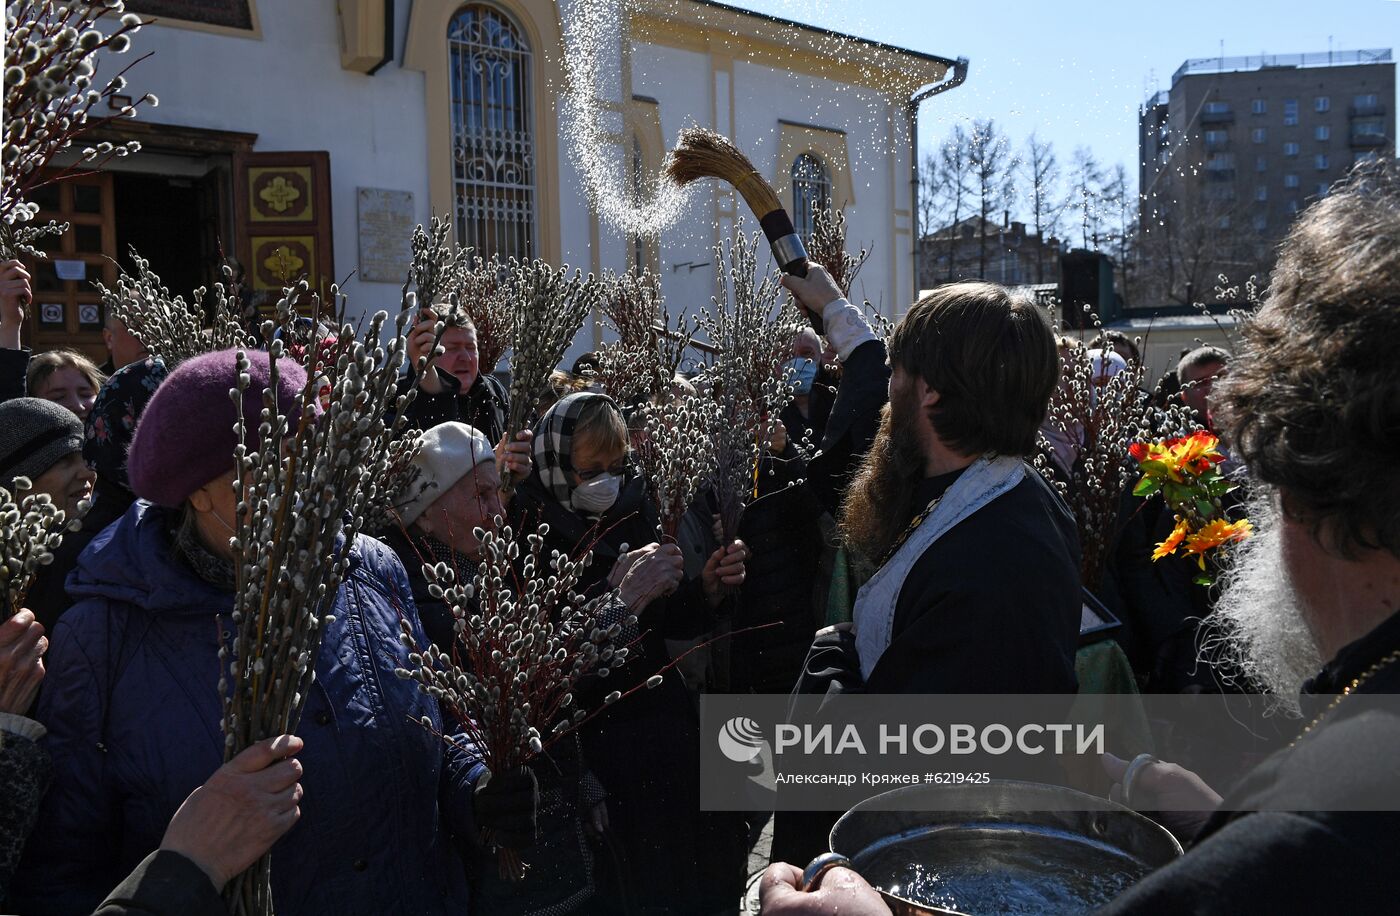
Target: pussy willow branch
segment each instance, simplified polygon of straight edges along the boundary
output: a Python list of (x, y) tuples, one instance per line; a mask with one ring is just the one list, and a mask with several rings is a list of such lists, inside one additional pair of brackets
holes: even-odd
[(779, 307), (779, 287), (771, 277), (759, 275), (756, 254), (759, 236), (747, 240), (741, 233), (716, 252), (718, 263), (727, 264), (711, 307), (702, 308), (696, 324), (718, 350), (713, 361), (697, 380), (697, 388), (716, 404), (713, 434), (715, 461), (711, 485), (719, 505), (719, 513), (726, 542), (736, 537), (744, 507), (756, 497), (760, 463), (768, 444), (769, 424), (795, 396), (791, 377), (783, 368), (796, 334), (807, 324), (792, 306)]
[(672, 544), (676, 541), (681, 520), (703, 486), (713, 477), (715, 470), (715, 447), (714, 430), (717, 425), (718, 406), (704, 396), (688, 395), (683, 397), (665, 398), (659, 403), (649, 403), (641, 408), (642, 435), (635, 450), (642, 475), (660, 514), (661, 536)]
[(843, 209), (823, 206), (815, 199), (812, 203), (813, 228), (812, 237), (807, 247), (809, 259), (824, 266), (844, 295), (849, 301), (853, 282), (871, 253), (863, 247), (857, 254), (850, 253), (846, 247), (847, 237), (846, 219)]
[[(544, 547), (549, 526), (518, 534), (510, 528), (474, 531), (481, 544), (481, 559), (469, 581), (463, 581), (460, 571), (443, 562), (423, 564), (431, 596), (445, 602), (454, 618), (455, 643), (448, 652), (436, 645), (418, 647), (411, 624), (404, 620), (402, 638), (409, 649), (409, 667), (396, 669), (400, 678), (410, 679), (442, 705), (494, 773), (504, 773), (528, 763), (587, 714), (576, 705), (575, 688), (584, 677), (606, 677), (611, 667), (623, 663), (629, 651), (614, 645), (624, 626), (636, 623), (633, 616), (604, 625), (593, 616), (592, 608), (576, 590), (582, 572), (593, 559), (590, 551), (575, 559)], [(518, 879), (524, 875), (518, 855), (504, 853), (499, 857), (503, 876)]]
[[(521, 262), (512, 260), (504, 279), (514, 303), (513, 326), (516, 330), (511, 356), (510, 407), (506, 433), (511, 440), (526, 426), (548, 388), (550, 375), (599, 299), (601, 291), (599, 283), (591, 276), (584, 278), (575, 271), (571, 278), (568, 268), (556, 269), (541, 261)], [(509, 489), (512, 484), (509, 473), (502, 471), (503, 484)]]
[[(366, 508), (382, 497), (396, 427), (385, 416), (401, 416), (409, 398), (396, 395), (399, 370), (405, 364), (410, 313), (401, 311), (386, 345), (380, 344), (388, 315), (380, 311), (359, 339), (350, 324), (342, 324), (334, 344), (334, 362), (314, 348), (309, 356), (320, 372), (310, 372), (291, 414), (281, 413), (276, 395), (285, 343), (269, 320), (262, 331), (271, 341), (268, 352), (239, 353), (239, 381), (230, 394), (238, 413), (234, 489), (237, 500), (237, 534), (231, 541), (236, 582), (231, 643), (219, 652), (226, 669), (220, 681), (226, 760), (259, 740), (295, 730), (314, 674), (321, 641), (356, 538), (366, 526)], [(268, 856), (229, 885), (224, 895), (235, 915), (264, 916), (271, 913)], [(276, 309), (282, 329), (288, 332), (309, 289), (303, 280), (280, 300)], [(260, 399), (264, 413), (259, 428), (260, 447), (250, 450), (242, 406), (248, 396)], [(250, 359), (268, 359), (270, 367), (269, 389), (250, 391)], [(317, 406), (324, 403), (325, 414), (317, 418)]]
[[(126, 68), (104, 84), (94, 82), (100, 54), (122, 55), (130, 49), (131, 37), (143, 24), (138, 16), (126, 13), (120, 0), (97, 3), (60, 3), (53, 0), (24, 0), (6, 5), (6, 35), (3, 115), (0, 160), (0, 221), (13, 227), (31, 221), (38, 208), (27, 198), (39, 187), (74, 175), (74, 170), (85, 163), (98, 168), (112, 158), (140, 150), (139, 143), (112, 144), (106, 142), (81, 150), (77, 164), (56, 174), (46, 171), (58, 154), (68, 149), (84, 132), (118, 117), (135, 117), (139, 106), (159, 103), (154, 95), (148, 94), (122, 107), (116, 116), (91, 118), (92, 109), (115, 98), (126, 89)], [(42, 231), (34, 227), (25, 227), (4, 242), (27, 250)], [(108, 35), (101, 29), (107, 16), (120, 16), (118, 27)]]
[(255, 343), (244, 329), (240, 316), (239, 289), (229, 266), (223, 268), (225, 283), (215, 283), (207, 304), (208, 288), (195, 289), (188, 304), (182, 296), (173, 296), (133, 246), (130, 251), (136, 270), (135, 276), (122, 271), (113, 290), (96, 281), (103, 304), (152, 355), (160, 358), (171, 368), (196, 355), (237, 347), (252, 347)]
[(33, 485), (27, 477), (15, 478), (13, 494), (0, 486), (0, 594), (4, 602), (0, 609), (0, 621), (7, 620), (24, 607), (26, 596), (40, 567), (53, 562), (53, 553), (60, 545), (65, 531), (74, 529), (81, 519), (81, 511), (77, 519), (66, 519), (64, 510), (57, 507), (47, 493), (29, 493)]
[(672, 319), (665, 305), (659, 278), (648, 271), (629, 271), (622, 274), (606, 275), (602, 281), (602, 311), (609, 325), (618, 335), (618, 340), (600, 348), (597, 381), (608, 394), (624, 404), (644, 399), (658, 400), (668, 393), (689, 342), (688, 326), (683, 314)]
[[(1057, 454), (1067, 478), (1068, 501), (1075, 514), (1081, 545), (1081, 581), (1091, 591), (1100, 586), (1110, 549), (1119, 531), (1122, 497), (1136, 478), (1136, 470), (1127, 453), (1132, 442), (1151, 437), (1155, 419), (1149, 399), (1142, 388), (1147, 368), (1138, 360), (1102, 384), (1097, 380), (1089, 351), (1080, 345), (1061, 353), (1061, 383), (1051, 402), (1047, 424), (1071, 444), (1071, 454)], [(1040, 471), (1053, 486), (1058, 482), (1054, 470), (1042, 460), (1037, 463)], [(1042, 448), (1052, 453), (1062, 447), (1042, 437)]]

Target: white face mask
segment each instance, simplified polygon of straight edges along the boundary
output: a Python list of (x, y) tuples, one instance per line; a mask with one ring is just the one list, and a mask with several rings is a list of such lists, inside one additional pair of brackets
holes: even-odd
[(591, 514), (601, 514), (611, 508), (618, 498), (622, 481), (622, 475), (605, 473), (590, 481), (582, 483), (572, 491), (571, 504), (575, 510)]

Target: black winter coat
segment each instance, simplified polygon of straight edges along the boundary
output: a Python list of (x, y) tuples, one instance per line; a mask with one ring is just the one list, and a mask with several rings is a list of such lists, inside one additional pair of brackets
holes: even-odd
[(25, 396), (27, 391), (27, 370), (31, 355), (30, 349), (18, 349), (0, 348), (0, 403)]
[(120, 519), (134, 501), (134, 496), (118, 487), (99, 481), (92, 507), (82, 520), (78, 531), (65, 533), (61, 544), (53, 553), (53, 562), (40, 568), (29, 591), (26, 602), (46, 631), (52, 633), (58, 620), (74, 603), (66, 592), (66, 578), (77, 566), (78, 558), (91, 541), (103, 530)]
[[(1078, 690), (1074, 666), (1082, 607), (1077, 532), (1073, 518), (1058, 496), (1033, 469), (1027, 468), (1023, 481), (957, 525), (924, 552), (909, 571), (897, 599), (890, 644), (875, 665), (866, 686), (869, 693), (1003, 693), (1072, 694)], [(961, 472), (927, 479), (915, 502), (920, 509), (950, 486)]]
[[(1112, 915), (1174, 913), (1231, 916), (1286, 913), (1381, 913), (1395, 910), (1394, 864), (1400, 860), (1400, 811), (1325, 810), (1329, 807), (1362, 809), (1379, 798), (1395, 797), (1395, 762), (1400, 759), (1400, 715), (1393, 704), (1381, 709), (1343, 699), (1296, 747), (1273, 754), (1229, 792), (1184, 857), (1147, 876), (1101, 912)], [(1399, 613), (1362, 638), (1345, 647), (1306, 690), (1321, 696), (1337, 694), (1370, 667), (1400, 647)], [(1389, 663), (1356, 690), (1357, 695), (1400, 693), (1400, 664)], [(1257, 810), (1286, 808), (1302, 796), (1317, 802), (1315, 811)]]
[(140, 862), (129, 876), (116, 887), (92, 916), (227, 916), (228, 908), (208, 877), (193, 861), (178, 853), (158, 849)]
[[(470, 390), (462, 394), (460, 382), (451, 374), (432, 368), (437, 373), (443, 387), (442, 393), (433, 395), (419, 389), (404, 414), (408, 429), (423, 431), (446, 422), (463, 422), (482, 432), (493, 445), (500, 442), (504, 435), (509, 413), (509, 396), (503, 385), (490, 374), (481, 373)], [(414, 375), (408, 374), (400, 378), (398, 392), (401, 396), (414, 386)]]
[(824, 512), (813, 491), (805, 486), (791, 486), (807, 472), (791, 442), (781, 457), (766, 455), (760, 469), (760, 497), (745, 510), (738, 534), (750, 550), (745, 581), (734, 604), (733, 629), (777, 623), (776, 627), (734, 636), (729, 647), (730, 687), (734, 692), (789, 693), (802, 669), (802, 663), (818, 625), (814, 586), (822, 556), (823, 542), (820, 520)]
[[(688, 580), (673, 596), (655, 601), (644, 610), (639, 623), (641, 634), (630, 646), (627, 662), (602, 678), (581, 699), (582, 709), (597, 710), (607, 692), (641, 688), (606, 710), (582, 729), (583, 753), (606, 791), (613, 850), (617, 855), (616, 882), (604, 892), (609, 896), (625, 895), (637, 911), (690, 913), (701, 891), (697, 865), (702, 853), (699, 828), (698, 719), (685, 685), (674, 667), (664, 672), (661, 685), (650, 690), (641, 685), (670, 662), (664, 639), (695, 638), (711, 626), (699, 580)], [(624, 544), (633, 549), (656, 541), (656, 513), (645, 498), (642, 482), (634, 477), (625, 482), (616, 504), (595, 523), (564, 508), (546, 492), (536, 475), (522, 483), (509, 507), (515, 524), (532, 527), (542, 521), (550, 525), (545, 547), (576, 555), (591, 546), (595, 557), (579, 587), (589, 599), (609, 590), (606, 580)]]
[(884, 342), (875, 339), (858, 346), (845, 362), (840, 383), (822, 435), (820, 454), (811, 461), (808, 470), (808, 483), (825, 509), (836, 517), (857, 463), (869, 448), (879, 427), (881, 409), (887, 400), (890, 369), (886, 362), (887, 353)]

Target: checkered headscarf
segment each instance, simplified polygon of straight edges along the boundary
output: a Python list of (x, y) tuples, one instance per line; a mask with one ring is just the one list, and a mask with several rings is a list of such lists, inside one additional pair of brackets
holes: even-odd
[(597, 399), (605, 401), (621, 411), (613, 399), (601, 393), (585, 391), (570, 394), (556, 402), (541, 418), (534, 432), (533, 449), (536, 472), (547, 490), (565, 508), (572, 509), (571, 496), (573, 488), (568, 476), (574, 469), (572, 462), (572, 440), (575, 427), (584, 408)]

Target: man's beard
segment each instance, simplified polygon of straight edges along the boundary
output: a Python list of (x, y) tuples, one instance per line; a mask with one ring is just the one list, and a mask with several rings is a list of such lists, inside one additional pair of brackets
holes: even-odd
[(1231, 548), (1233, 555), (1211, 617), (1206, 621), (1206, 635), (1201, 648), (1201, 660), (1241, 672), (1252, 687), (1268, 691), (1282, 707), (1296, 714), (1299, 710), (1299, 695), (1303, 682), (1318, 673), (1323, 663), (1316, 642), (1307, 625), (1300, 600), (1292, 586), (1283, 560), (1280, 515), (1272, 494), (1261, 489), (1249, 500), (1248, 515), (1255, 525), (1255, 535)]
[(914, 412), (919, 408), (912, 392), (897, 395), (882, 411), (880, 427), (850, 486), (842, 509), (840, 527), (845, 544), (873, 563), (882, 560), (909, 522), (915, 510), (913, 503), (915, 493), (925, 477), (926, 461), (915, 428)]

